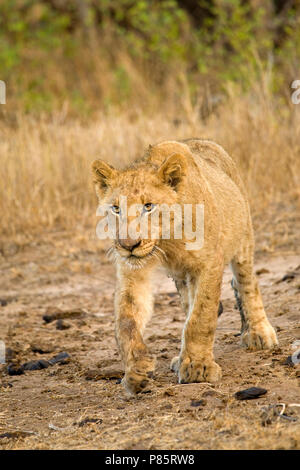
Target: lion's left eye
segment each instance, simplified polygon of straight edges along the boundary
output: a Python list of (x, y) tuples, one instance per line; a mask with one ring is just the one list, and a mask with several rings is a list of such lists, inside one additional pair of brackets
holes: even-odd
[(120, 212), (120, 207), (116, 205), (113, 205), (111, 208), (111, 209), (115, 214), (119, 214)]
[(155, 205), (151, 203), (148, 203), (144, 205), (144, 210), (147, 212), (151, 212), (155, 206)]

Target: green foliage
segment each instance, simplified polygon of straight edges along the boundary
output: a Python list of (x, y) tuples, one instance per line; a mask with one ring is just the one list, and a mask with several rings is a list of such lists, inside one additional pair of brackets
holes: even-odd
[(215, 69), (222, 80), (230, 80), (243, 82), (247, 83), (249, 79), (253, 78), (253, 73), (257, 72), (257, 60), (254, 53), (258, 53), (262, 59), (267, 59), (267, 53), (271, 46), (271, 39), (267, 31), (261, 34), (264, 24), (264, 19), (265, 11), (263, 7), (252, 10), (250, 2), (244, 2), (241, 0), (224, 0), (211, 7), (212, 16), (205, 19), (202, 30), (198, 32), (196, 42), (201, 48), (203, 53), (199, 57), (198, 65), (201, 70)]
[(186, 47), (181, 37), (188, 23), (188, 18), (185, 12), (180, 8), (175, 0), (164, 0), (160, 2), (150, 2), (151, 6), (149, 9), (149, 2), (145, 1), (141, 1), (133, 2), (129, 0), (122, 0), (115, 11), (116, 27), (116, 31), (128, 42), (133, 54), (149, 57), (153, 53), (157, 55), (161, 60), (166, 61), (176, 58), (184, 57)]
[[(77, 85), (81, 81), (89, 83), (94, 94), (101, 94), (103, 105), (126, 102), (131, 99), (134, 89), (132, 74), (119, 60), (120, 51), (127, 54), (141, 70), (151, 69), (154, 81), (161, 83), (168, 74), (168, 70), (184, 70), (191, 90), (195, 89), (202, 79), (221, 87), (231, 82), (239, 82), (245, 89), (271, 64), (275, 73), (274, 90), (279, 91), (278, 84), (282, 83), (286, 73), (290, 77), (299, 70), (300, 44), (300, 1), (278, 2), (274, 0), (247, 1), (241, 0), (136, 0), (0, 0), (0, 79), (7, 81), (25, 109), (50, 110), (66, 99), (77, 111), (89, 109), (86, 100), (88, 95), (87, 88)], [(95, 63), (105, 59), (111, 72), (105, 86), (99, 84), (99, 67)]]

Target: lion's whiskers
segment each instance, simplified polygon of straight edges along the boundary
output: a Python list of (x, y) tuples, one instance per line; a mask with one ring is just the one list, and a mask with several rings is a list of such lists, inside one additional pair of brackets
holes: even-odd
[[(166, 261), (167, 261), (167, 256), (164, 250), (161, 248), (157, 246), (155, 246), (154, 249), (155, 250), (157, 250), (162, 253), (162, 254)], [(158, 253), (155, 251), (154, 250), (154, 255), (155, 253), (158, 257)]]
[(114, 245), (113, 245), (107, 249), (106, 254), (108, 259), (116, 263), (121, 260), (132, 270), (143, 268), (150, 259), (154, 258), (160, 262), (167, 261), (167, 256), (164, 250), (156, 245), (153, 247), (151, 252), (147, 254), (143, 257), (137, 257), (133, 259), (127, 258), (121, 255), (118, 251)]

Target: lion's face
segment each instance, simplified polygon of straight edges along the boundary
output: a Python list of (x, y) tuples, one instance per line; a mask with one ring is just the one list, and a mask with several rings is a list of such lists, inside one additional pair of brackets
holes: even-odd
[(113, 245), (111, 251), (117, 258), (133, 268), (143, 267), (148, 261), (164, 257), (164, 252), (160, 246), (161, 236), (161, 216), (158, 212), (158, 208), (163, 204), (171, 205), (176, 203), (178, 198), (178, 191), (185, 174), (185, 159), (180, 155), (174, 154), (163, 163), (160, 168), (143, 165), (122, 171), (118, 171), (100, 160), (96, 160), (93, 164), (93, 172), (96, 189), (100, 204), (106, 206), (108, 220), (115, 225), (115, 231)]

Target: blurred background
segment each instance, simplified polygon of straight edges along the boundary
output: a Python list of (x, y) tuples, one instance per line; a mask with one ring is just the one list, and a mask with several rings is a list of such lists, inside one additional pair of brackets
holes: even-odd
[(0, 230), (2, 237), (29, 238), (50, 230), (89, 230), (94, 227), (96, 201), (90, 181), (90, 162), (97, 156), (119, 167), (141, 155), (148, 145), (161, 140), (194, 137), (211, 138), (224, 146), (237, 162), (247, 185), (257, 230), (265, 231), (266, 223), (270, 222), (265, 247), (270, 250), (287, 242), (299, 208), (300, 182), (300, 105), (293, 104), (291, 83), (300, 78), (300, 0), (165, 0), (159, 1), (103, 0), (0, 0), (0, 79), (6, 83), (6, 105), (0, 105)]

